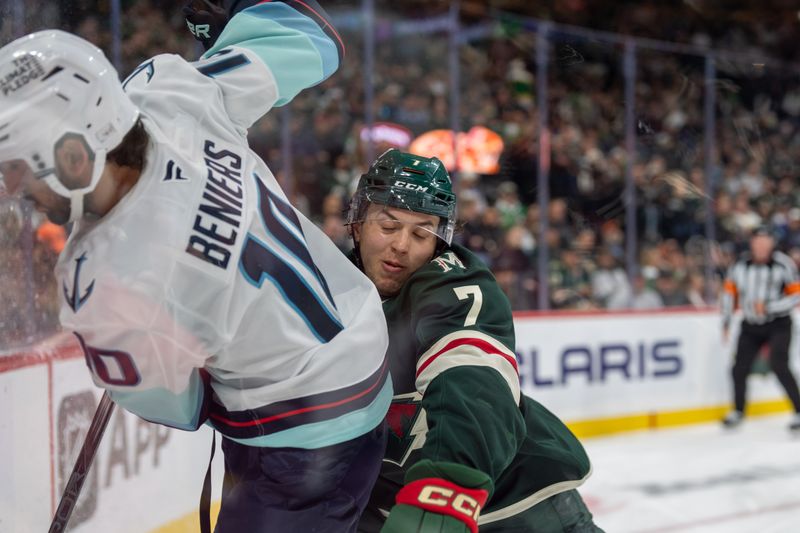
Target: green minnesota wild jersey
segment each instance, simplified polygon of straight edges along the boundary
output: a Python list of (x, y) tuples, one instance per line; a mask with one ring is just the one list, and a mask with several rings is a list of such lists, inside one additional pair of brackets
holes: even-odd
[(453, 245), (413, 274), (395, 297), (385, 300), (383, 304), (389, 330), (389, 359), (395, 394), (387, 417), (389, 438), (385, 459), (368, 507), (361, 520), (359, 531), (376, 532), (394, 504), (395, 493), (405, 484), (405, 471), (421, 459), (458, 463), (487, 473), (495, 483), (478, 524), (501, 525), (501, 520), (517, 515), (550, 496), (579, 486), (589, 476), (590, 464), (581, 444), (560, 420), (535, 401), (520, 394), (513, 322), (509, 302), (491, 273), (477, 257), (461, 246)]

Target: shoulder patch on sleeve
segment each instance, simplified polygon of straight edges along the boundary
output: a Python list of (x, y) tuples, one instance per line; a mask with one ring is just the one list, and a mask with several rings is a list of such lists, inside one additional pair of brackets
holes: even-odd
[(448, 272), (456, 268), (463, 270), (467, 268), (453, 251), (448, 251), (433, 259), (431, 262), (439, 266), (443, 272)]

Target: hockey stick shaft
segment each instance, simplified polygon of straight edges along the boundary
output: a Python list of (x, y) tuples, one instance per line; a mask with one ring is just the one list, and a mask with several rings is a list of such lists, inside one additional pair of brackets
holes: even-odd
[(66, 484), (57, 509), (51, 523), (49, 533), (60, 533), (66, 530), (67, 524), (74, 509), (107, 425), (114, 410), (114, 404), (106, 390), (100, 401), (69, 479)]

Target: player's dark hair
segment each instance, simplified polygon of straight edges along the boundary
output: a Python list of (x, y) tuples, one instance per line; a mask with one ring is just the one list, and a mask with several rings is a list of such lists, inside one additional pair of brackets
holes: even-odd
[(106, 159), (120, 166), (130, 167), (138, 170), (142, 170), (145, 164), (147, 148), (149, 141), (149, 136), (143, 125), (140, 117), (123, 139), (121, 143), (107, 154)]

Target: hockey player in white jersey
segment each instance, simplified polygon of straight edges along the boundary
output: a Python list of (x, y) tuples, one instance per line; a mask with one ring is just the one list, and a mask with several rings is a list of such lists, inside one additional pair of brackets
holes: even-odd
[[(107, 389), (116, 403), (147, 420), (190, 431), (207, 422), (222, 434), (227, 476), (217, 531), (353, 531), (378, 472), (385, 443), (383, 420), (393, 393), (386, 362), (387, 334), (379, 297), (371, 284), (312, 223), (290, 205), (267, 166), (247, 146), (246, 129), (273, 106), (288, 103), (298, 92), (329, 77), (338, 67), (341, 42), (315, 2), (238, 2), (235, 11), (220, 11), (226, 16), (201, 60), (191, 63), (173, 55), (159, 55), (143, 63), (123, 82), (99, 49), (74, 35), (54, 30), (27, 35), (0, 49), (0, 168), (5, 189), (31, 201), (55, 223), (76, 223), (55, 271), (63, 294), (60, 323), (80, 341), (95, 383)], [(189, 7), (189, 15), (203, 15), (205, 1)]]

